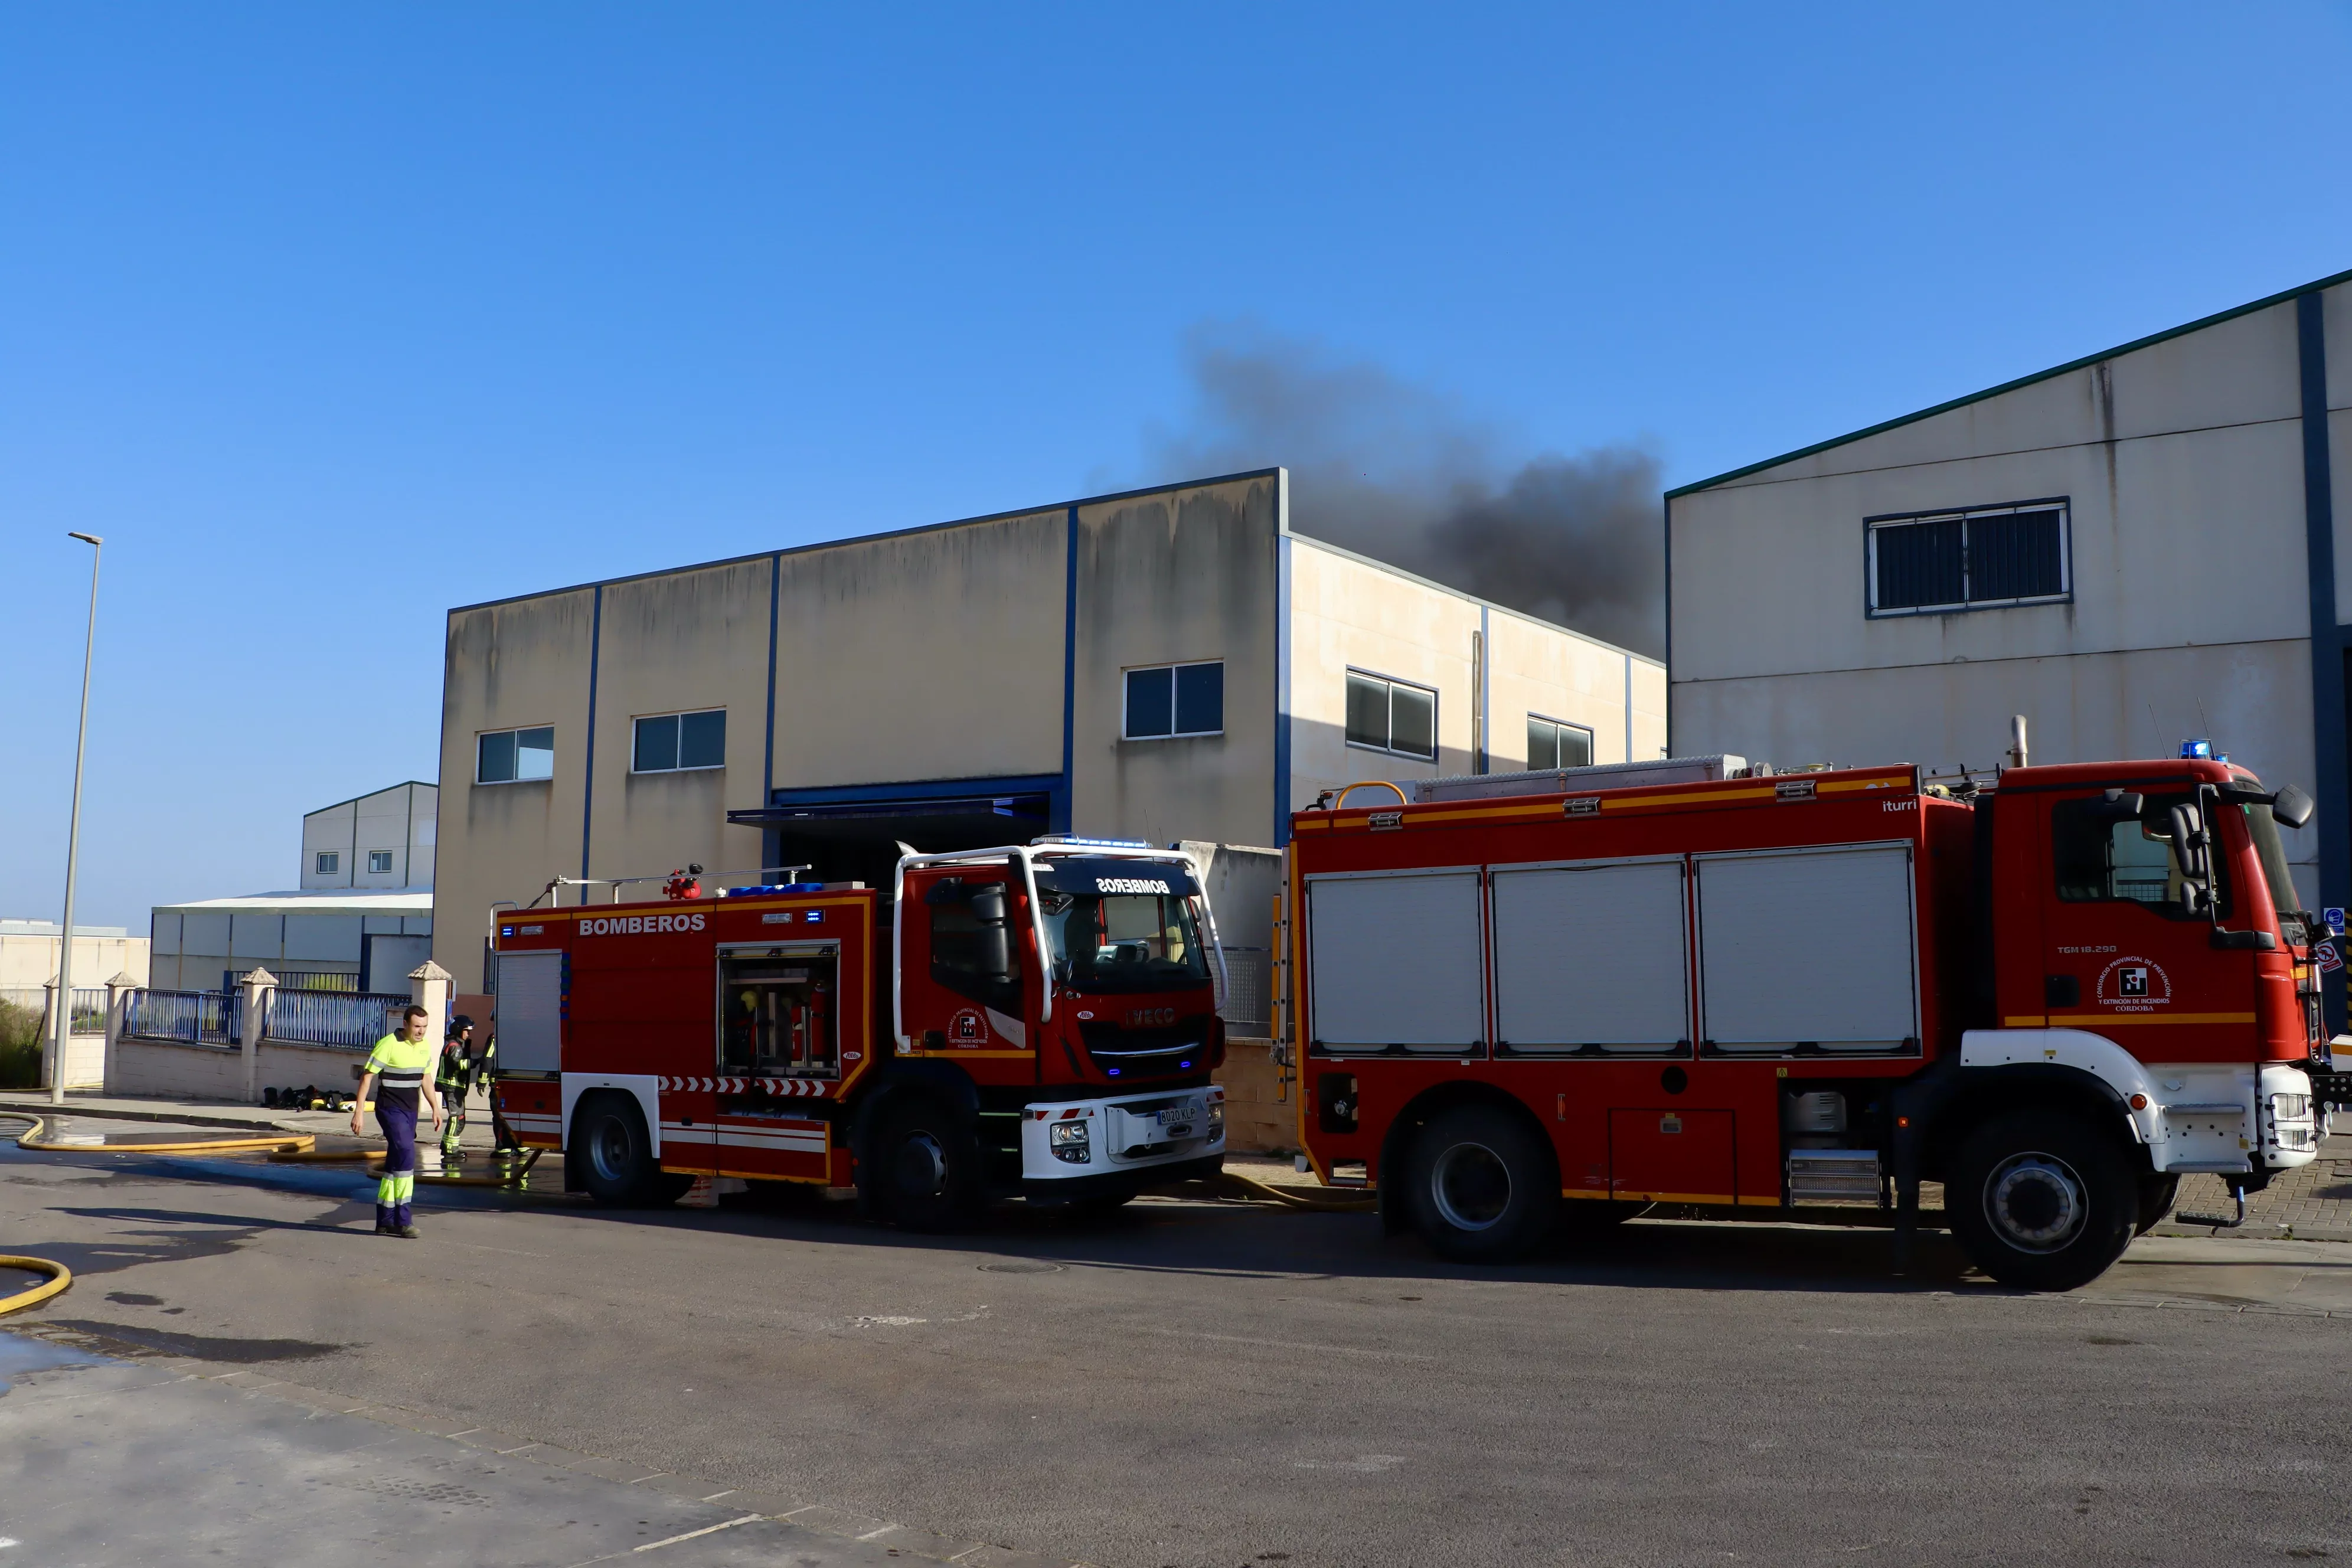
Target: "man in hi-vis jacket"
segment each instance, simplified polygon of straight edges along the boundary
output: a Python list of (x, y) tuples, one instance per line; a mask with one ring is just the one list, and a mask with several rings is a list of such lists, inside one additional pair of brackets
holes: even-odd
[(367, 1061), (350, 1123), (353, 1135), (361, 1133), (362, 1111), (373, 1092), (378, 1123), (387, 1145), (376, 1202), (376, 1234), (417, 1237), (411, 1207), (417, 1162), (415, 1134), (420, 1094), (431, 1108), (433, 1127), (438, 1131), (444, 1111), (430, 1077), (436, 1052), (426, 1037), (428, 1014), (422, 1005), (412, 1005), (403, 1012), (401, 1026), (378, 1041)]

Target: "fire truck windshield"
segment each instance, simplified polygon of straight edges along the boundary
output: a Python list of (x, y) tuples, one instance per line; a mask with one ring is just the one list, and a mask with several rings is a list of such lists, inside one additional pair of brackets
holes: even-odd
[(1108, 894), (1096, 897), (1044, 891), (1043, 909), (1055, 976), (1058, 983), (1082, 992), (1110, 993), (1179, 990), (1208, 985), (1210, 977), (1191, 898), (1169, 894)]
[(2302, 945), (2311, 940), (2300, 919), (2301, 899), (2294, 885), (2271, 806), (2242, 803), (2241, 807), (2252, 841), (2258, 854), (2284, 938), (2290, 944)]

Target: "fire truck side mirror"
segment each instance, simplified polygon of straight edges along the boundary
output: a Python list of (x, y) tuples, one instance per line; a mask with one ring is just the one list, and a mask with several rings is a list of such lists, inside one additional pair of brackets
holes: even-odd
[(2315, 803), (2312, 797), (2296, 786), (2291, 784), (2281, 787), (2272, 802), (2273, 816), (2277, 822), (2291, 828), (2300, 829), (2308, 824), (2315, 811)]
[(2189, 882), (2201, 889), (2210, 873), (2201, 816), (2195, 805), (2183, 804), (2172, 807), (2169, 814), (2171, 845), (2183, 877)]
[(1005, 889), (1002, 884), (985, 884), (973, 889), (968, 906), (979, 928), (979, 955), (982, 969), (991, 980), (1008, 981), (1015, 978)]

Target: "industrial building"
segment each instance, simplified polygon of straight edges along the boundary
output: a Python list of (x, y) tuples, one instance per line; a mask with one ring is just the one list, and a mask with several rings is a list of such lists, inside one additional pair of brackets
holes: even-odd
[[(480, 973), (493, 905), (656, 894), (662, 874), (691, 863), (745, 883), (788, 865), (819, 878), (887, 883), (901, 841), (929, 852), (1024, 841), (1047, 832), (1278, 847), (1291, 811), (1359, 779), (1394, 780), (1662, 754), (1665, 671), (1661, 664), (1290, 531), (1286, 472), (1266, 469), (585, 584), (452, 610), (447, 622), (434, 957), (468, 985)], [(654, 880), (548, 891), (555, 878)]]
[(1671, 491), (1666, 498), (1671, 735), (1677, 754), (1730, 752), (1777, 763), (1917, 762), (1943, 773), (2001, 763), (2021, 714), (2032, 763), (2174, 754), (2186, 738), (2205, 738), (2268, 781), (2311, 788), (2321, 805), (2312, 827), (2285, 835), (2308, 908), (2352, 902), (2352, 841), (2348, 843), (2345, 620), (2352, 609), (2352, 550), (2338, 533), (2352, 519), (2352, 273), (2344, 273), (2091, 356)]
[(162, 990), (227, 991), (254, 968), (265, 968), (289, 988), (347, 991), (405, 990), (408, 972), (430, 957), (437, 789), (431, 784), (406, 782), (303, 815), (297, 889), (157, 906), (151, 912), (151, 934), (142, 950), (139, 979)]

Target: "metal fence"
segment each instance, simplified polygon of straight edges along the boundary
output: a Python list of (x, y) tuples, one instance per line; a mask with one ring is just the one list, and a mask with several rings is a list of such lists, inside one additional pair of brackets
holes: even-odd
[[(88, 988), (76, 986), (73, 993), (72, 1032), (78, 1035), (103, 1035), (106, 1027), (107, 993), (103, 987)], [(25, 1008), (43, 1017), (42, 1037), (47, 1037), (48, 987), (8, 987), (0, 989), (0, 1002)]]
[(409, 994), (350, 993), (283, 989), (271, 992), (263, 1034), (271, 1039), (356, 1050), (367, 1050), (392, 1029), (396, 1014), (412, 1003)]
[(1228, 986), (1220, 1015), (1229, 1028), (1246, 1037), (1263, 1036), (1271, 1025), (1271, 951), (1264, 948), (1221, 944)]
[(241, 996), (236, 993), (140, 989), (131, 992), (126, 1013), (124, 1030), (125, 1037), (177, 1041), (188, 1044), (231, 1046), (240, 1044)]

